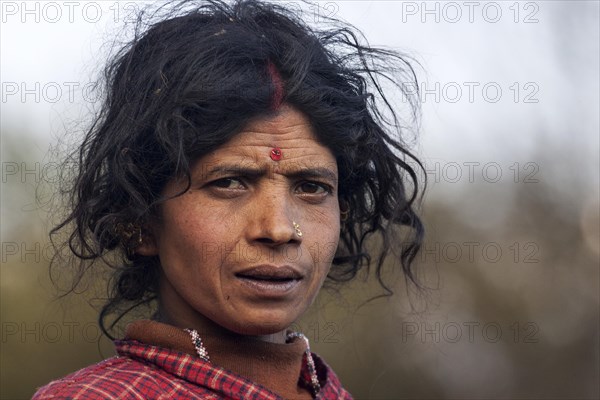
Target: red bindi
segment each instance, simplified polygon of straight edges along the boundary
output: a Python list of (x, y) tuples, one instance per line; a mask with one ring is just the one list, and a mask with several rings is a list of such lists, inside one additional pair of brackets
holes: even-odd
[(282, 155), (281, 149), (277, 147), (271, 149), (270, 154), (271, 159), (275, 161), (279, 161), (281, 159)]

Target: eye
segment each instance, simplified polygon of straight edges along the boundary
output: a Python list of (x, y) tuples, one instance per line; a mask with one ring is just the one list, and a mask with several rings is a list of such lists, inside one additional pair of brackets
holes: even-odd
[(323, 183), (315, 182), (303, 182), (298, 186), (298, 190), (301, 194), (318, 195), (323, 195), (332, 193), (332, 188), (328, 185)]
[(216, 188), (232, 190), (242, 190), (246, 188), (245, 186), (240, 179), (234, 178), (224, 178), (216, 180), (210, 183), (211, 186)]

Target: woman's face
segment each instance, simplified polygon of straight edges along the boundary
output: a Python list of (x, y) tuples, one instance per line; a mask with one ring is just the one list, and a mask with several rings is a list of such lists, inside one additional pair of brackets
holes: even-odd
[[(151, 239), (139, 249), (142, 254), (158, 254), (163, 272), (160, 289), (161, 310), (171, 322), (181, 326), (194, 327), (205, 317), (230, 331), (250, 335), (266, 335), (282, 332), (307, 310), (317, 294), (330, 268), (339, 241), (340, 219), (337, 193), (338, 173), (335, 159), (329, 149), (318, 143), (307, 118), (292, 107), (284, 106), (276, 117), (255, 120), (229, 142), (197, 161), (192, 170), (192, 185), (186, 193), (165, 202), (161, 209), (160, 220), (153, 226)], [(186, 181), (170, 181), (164, 192), (168, 197), (184, 190)], [(281, 150), (280, 159), (271, 152), (276, 148)]]

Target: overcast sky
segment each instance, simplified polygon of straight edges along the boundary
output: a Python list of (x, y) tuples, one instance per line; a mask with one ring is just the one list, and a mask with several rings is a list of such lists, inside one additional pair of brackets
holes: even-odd
[[(418, 151), (429, 159), (513, 162), (525, 162), (548, 143), (557, 143), (563, 150), (573, 152), (597, 166), (599, 122), (599, 9), (597, 1), (477, 2), (336, 1), (320, 3), (311, 9), (318, 22), (319, 15), (333, 15), (351, 22), (363, 31), (371, 44), (389, 46), (409, 53), (423, 64), (418, 80), (422, 90), (423, 119)], [(82, 88), (93, 79), (115, 29), (139, 6), (130, 2), (29, 2), (3, 1), (2, 7), (1, 48), (2, 107), (1, 114), (3, 133), (23, 130), (48, 139), (61, 133), (74, 120), (85, 118), (89, 104), (79, 102)]]

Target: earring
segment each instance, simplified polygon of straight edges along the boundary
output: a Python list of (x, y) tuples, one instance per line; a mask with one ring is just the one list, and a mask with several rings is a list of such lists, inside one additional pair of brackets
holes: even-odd
[(303, 234), (300, 228), (299, 224), (297, 224), (294, 220), (293, 222), (293, 226), (295, 230), (295, 232), (298, 237), (302, 237), (303, 235)]
[(345, 201), (342, 203), (343, 207), (340, 207), (340, 220), (343, 222), (347, 220), (349, 215), (349, 206)]
[(115, 231), (117, 235), (121, 237), (121, 241), (126, 249), (128, 255), (132, 255), (135, 249), (143, 243), (143, 239), (141, 226), (131, 223), (118, 223), (115, 227)]
[(340, 219), (343, 223), (344, 222), (348, 219), (349, 211), (350, 210), (345, 210), (347, 211), (341, 211), (340, 214)]

